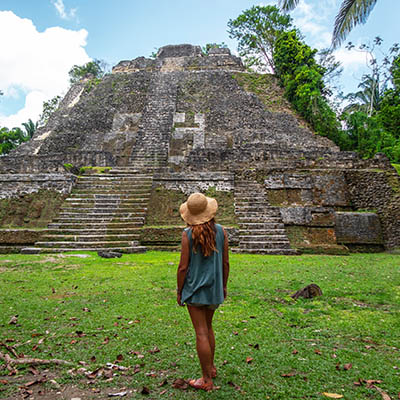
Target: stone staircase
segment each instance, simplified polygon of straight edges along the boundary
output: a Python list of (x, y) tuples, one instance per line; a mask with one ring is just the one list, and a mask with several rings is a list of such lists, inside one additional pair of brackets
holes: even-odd
[(299, 253), (295, 249), (291, 249), (290, 244), (285, 232), (284, 225), (281, 218), (279, 207), (273, 207), (268, 203), (263, 186), (255, 181), (236, 181), (234, 194), (235, 200), (235, 214), (239, 222), (239, 248), (232, 248), (232, 252), (280, 255), (295, 255)]
[(173, 116), (175, 111), (176, 103), (177, 87), (170, 75), (159, 71), (155, 76), (150, 84), (146, 106), (144, 110), (139, 128), (137, 146), (130, 157), (129, 164), (136, 168), (150, 171), (167, 166), (168, 160), (169, 142), (169, 138), (173, 124)]
[(59, 216), (49, 224), (47, 233), (40, 241), (35, 243), (35, 247), (23, 249), (22, 253), (36, 253), (78, 251), (115, 251), (127, 253), (142, 252), (147, 249), (139, 244), (140, 229), (144, 224), (148, 201), (150, 197), (152, 182), (152, 175), (142, 173), (132, 168), (127, 167), (121, 168), (116, 167), (106, 174), (93, 174), (79, 177), (71, 193), (62, 206)]

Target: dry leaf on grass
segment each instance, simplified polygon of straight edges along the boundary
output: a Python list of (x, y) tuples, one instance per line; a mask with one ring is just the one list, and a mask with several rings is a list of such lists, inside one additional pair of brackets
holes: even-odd
[(246, 363), (249, 364), (253, 361), (253, 358), (251, 357), (247, 357), (246, 359)]
[(381, 395), (382, 399), (385, 400), (391, 400), (391, 397), (384, 391), (380, 388), (376, 386), (372, 386), (372, 388), (376, 389)]
[(326, 397), (330, 398), (339, 399), (344, 397), (344, 396), (339, 394), (326, 392), (321, 393)]
[(188, 384), (184, 379), (178, 378), (173, 382), (172, 387), (176, 389), (186, 390), (188, 388)]

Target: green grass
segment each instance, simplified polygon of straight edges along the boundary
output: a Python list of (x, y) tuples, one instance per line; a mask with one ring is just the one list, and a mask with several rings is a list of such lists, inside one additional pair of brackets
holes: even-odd
[(392, 165), (396, 170), (399, 175), (400, 175), (400, 164), (397, 164), (393, 163)]
[[(199, 393), (189, 389), (185, 391), (172, 388), (171, 383), (178, 378), (199, 377), (199, 367), (195, 352), (195, 339), (186, 309), (177, 306), (175, 300), (175, 275), (179, 253), (149, 252), (141, 255), (125, 255), (119, 259), (105, 260), (92, 253), (86, 258), (62, 255), (0, 255), (0, 342), (10, 338), (9, 346), (19, 344), (18, 353), (41, 358), (58, 358), (73, 361), (79, 369), (81, 360), (88, 364), (83, 367), (91, 371), (123, 356), (120, 364), (129, 367), (140, 364), (140, 371), (134, 375), (134, 367), (109, 382), (100, 377), (88, 386), (88, 379), (68, 373), (69, 368), (53, 367), (57, 382), (64, 386), (74, 384), (93, 393), (92, 389), (118, 391), (121, 386), (140, 391), (144, 385), (150, 389), (150, 398), (283, 399), (323, 399), (323, 392), (341, 393), (345, 399), (381, 399), (377, 389), (353, 385), (360, 379), (383, 380), (377, 385), (395, 399), (400, 389), (400, 256), (387, 254), (361, 254), (344, 257), (332, 256), (276, 256), (232, 255), (228, 300), (216, 312), (214, 324), (217, 342), (216, 363), (219, 372), (215, 383), (222, 388), (213, 393)], [(312, 300), (293, 301), (288, 295), (312, 282), (322, 287), (323, 296)], [(18, 383), (12, 383), (0, 387), (6, 397), (18, 392)], [(27, 374), (25, 381), (32, 380), (27, 371), (19, 366), (19, 375)], [(18, 314), (18, 325), (9, 325), (9, 319)], [(352, 363), (350, 370), (343, 370), (343, 364)], [(0, 378), (6, 378), (6, 372), (0, 370)], [(154, 353), (148, 352), (155, 347), (161, 351)], [(159, 386), (166, 378), (168, 385)], [(251, 363), (246, 362), (247, 356), (253, 359)]]

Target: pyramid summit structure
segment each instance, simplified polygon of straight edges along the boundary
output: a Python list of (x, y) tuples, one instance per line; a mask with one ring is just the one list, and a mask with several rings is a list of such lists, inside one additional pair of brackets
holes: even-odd
[[(51, 224), (35, 242), (37, 251), (62, 251), (74, 249), (116, 249), (127, 252), (142, 251), (147, 248), (175, 248), (179, 239), (180, 220), (177, 211), (178, 203), (195, 190), (215, 195), (222, 208), (221, 222), (230, 227), (231, 242), (238, 251), (271, 254), (297, 254), (301, 251), (339, 253), (355, 250), (375, 251), (400, 247), (399, 177), (386, 159), (378, 156), (372, 160), (362, 160), (353, 152), (343, 152), (330, 140), (314, 133), (285, 100), (274, 76), (247, 72), (239, 58), (231, 55), (229, 49), (213, 49), (205, 56), (199, 46), (185, 45), (162, 46), (154, 59), (141, 57), (119, 63), (102, 80), (89, 77), (72, 86), (46, 125), (38, 130), (31, 141), (23, 144), (7, 156), (0, 158), (0, 197), (12, 205), (15, 199), (40, 197), (53, 192), (60, 197), (59, 205), (54, 205)], [(35, 218), (27, 216), (19, 224), (28, 228)], [(43, 209), (35, 219), (44, 222)], [(11, 244), (5, 238), (2, 245), (9, 248)]]

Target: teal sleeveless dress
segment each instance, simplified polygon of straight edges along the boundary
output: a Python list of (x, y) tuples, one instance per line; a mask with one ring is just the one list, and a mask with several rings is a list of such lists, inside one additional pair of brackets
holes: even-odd
[(188, 269), (182, 291), (181, 298), (182, 303), (211, 305), (212, 304), (222, 304), (224, 300), (223, 285), (223, 262), (224, 240), (224, 233), (221, 225), (215, 223), (216, 233), (216, 250), (210, 256), (205, 257), (202, 253), (200, 246), (195, 254), (193, 250), (192, 232), (191, 228), (186, 228), (185, 231), (189, 239), (190, 253), (190, 260)]

